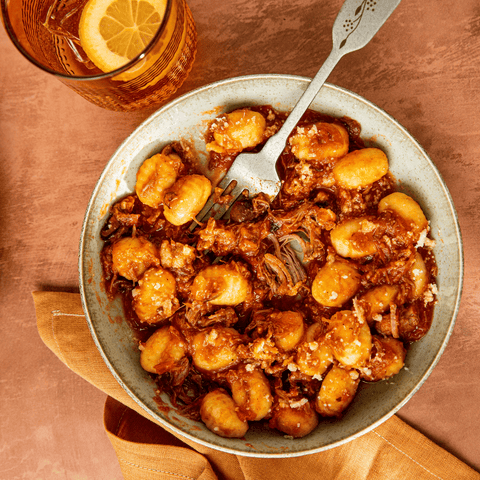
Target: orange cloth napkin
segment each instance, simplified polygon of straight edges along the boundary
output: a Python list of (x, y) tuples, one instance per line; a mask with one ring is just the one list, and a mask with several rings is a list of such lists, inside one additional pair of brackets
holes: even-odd
[(410, 479), (421, 480), (480, 479), (480, 474), (469, 467), (394, 416), (370, 432), (344, 445), (316, 454), (286, 459), (269, 459), (238, 456), (217, 451), (172, 434), (159, 425), (139, 407), (119, 385), (104, 362), (91, 337), (78, 294), (47, 292), (34, 292), (33, 296), (36, 310), (38, 331), (45, 344), (72, 370), (108, 395), (104, 411), (105, 429), (118, 457), (125, 480), (171, 480), (175, 478), (182, 480), (212, 480), (216, 479), (235, 480), (302, 480), (315, 479), (330, 480), (367, 479), (371, 480)]

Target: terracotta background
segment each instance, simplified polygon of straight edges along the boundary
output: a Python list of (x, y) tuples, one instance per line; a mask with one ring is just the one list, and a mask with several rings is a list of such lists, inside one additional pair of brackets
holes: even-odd
[[(68, 370), (43, 344), (37, 334), (31, 292), (35, 290), (78, 291), (77, 256), (80, 231), (86, 205), (102, 169), (119, 144), (154, 110), (132, 114), (110, 113), (90, 104), (53, 78), (35, 68), (17, 52), (0, 27), (0, 313), (0, 479), (120, 480), (119, 464), (102, 427), (103, 394)], [(477, 0), (404, 0), (367, 48), (343, 58), (328, 81), (360, 94), (391, 114), (413, 134), (428, 152), (446, 180), (458, 212), (464, 240), (465, 278), (463, 299), (454, 333), (435, 371), (407, 405), (399, 411), (399, 417), (480, 472), (480, 384), (478, 370), (480, 355), (479, 291), (480, 189), (480, 5)], [(330, 51), (330, 30), (342, 0), (189, 0), (199, 33), (199, 52), (193, 70), (179, 94), (217, 80), (244, 74), (277, 73), (313, 76)]]

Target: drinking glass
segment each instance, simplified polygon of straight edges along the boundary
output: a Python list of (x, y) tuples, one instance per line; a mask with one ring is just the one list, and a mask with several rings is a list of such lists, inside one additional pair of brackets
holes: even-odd
[(88, 0), (0, 0), (4, 26), (13, 43), (24, 56), (35, 65), (44, 71), (55, 76), (66, 85), (91, 102), (104, 108), (117, 111), (133, 111), (166, 101), (182, 84), (190, 72), (195, 57), (197, 41), (195, 25), (190, 9), (184, 0), (166, 0), (166, 10), (162, 21), (152, 40), (143, 51), (122, 67), (107, 73), (103, 72), (92, 63), (81, 47), (78, 30), (81, 13)]

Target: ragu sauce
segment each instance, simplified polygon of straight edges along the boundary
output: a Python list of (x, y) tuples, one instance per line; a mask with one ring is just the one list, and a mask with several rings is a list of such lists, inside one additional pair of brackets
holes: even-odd
[[(101, 234), (105, 243), (101, 255), (105, 288), (110, 298), (122, 296), (126, 320), (135, 333), (142, 356), (153, 355), (160, 362), (151, 369), (161, 393), (168, 393), (174, 407), (184, 414), (203, 421), (215, 434), (230, 437), (243, 436), (251, 421), (261, 421), (285, 435), (299, 438), (311, 432), (324, 417), (339, 417), (350, 404), (361, 381), (380, 381), (396, 374), (402, 368), (409, 344), (429, 333), (436, 299), (434, 243), (428, 236), (428, 224), (419, 205), (411, 198), (399, 193), (385, 155), (377, 149), (366, 148), (360, 136), (361, 126), (349, 117), (336, 118), (309, 110), (297, 125), (276, 165), (283, 183), (279, 195), (272, 201), (265, 195), (237, 200), (228, 219), (210, 220), (190, 230), (191, 222), (176, 226), (166, 221), (162, 202), (154, 207), (144, 204), (135, 192), (115, 203)], [(215, 118), (204, 137), (210, 154), (208, 169), (218, 178), (218, 171), (226, 171), (240, 151), (256, 151), (279, 129), (288, 115), (268, 106), (248, 107)], [(158, 255), (146, 268), (158, 275), (162, 272), (174, 283), (174, 298), (159, 301), (158, 313), (148, 302), (147, 273), (134, 280), (123, 277), (115, 260), (119, 242), (123, 239), (144, 238)], [(200, 174), (194, 153), (180, 138), (162, 150), (163, 159), (174, 159), (177, 170), (175, 182), (186, 176)], [(212, 406), (214, 401), (225, 405), (223, 414), (237, 427), (228, 428)], [(139, 298), (143, 295), (142, 311), (151, 307), (152, 317), (139, 318)], [(173, 185), (163, 198), (174, 198), (177, 191)], [(177, 356), (171, 353), (168, 341), (175, 341)], [(154, 335), (166, 339), (154, 347)], [(173, 307), (171, 316), (159, 313)], [(138, 253), (122, 252), (123, 259)], [(254, 399), (261, 396), (265, 401), (261, 405)]]

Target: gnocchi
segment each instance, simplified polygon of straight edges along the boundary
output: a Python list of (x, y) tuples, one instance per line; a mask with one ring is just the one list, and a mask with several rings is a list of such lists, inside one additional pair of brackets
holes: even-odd
[(259, 421), (266, 417), (271, 411), (273, 400), (270, 385), (265, 375), (261, 369), (254, 367), (250, 364), (242, 364), (236, 369), (230, 370), (227, 378), (231, 389), (233, 399), (238, 408), (238, 415), (245, 420), (254, 421)]
[(397, 339), (389, 337), (383, 337), (375, 335), (373, 338), (373, 348), (369, 360), (360, 371), (361, 378), (368, 381), (377, 381), (389, 378), (397, 373), (403, 368), (406, 352), (403, 343)]
[[(212, 182), (198, 170), (194, 153), (183, 146), (185, 142), (174, 142), (144, 161), (138, 171), (135, 193), (116, 202), (101, 234), (105, 243), (100, 256), (108, 296), (122, 295), (130, 323), (139, 337), (140, 366), (154, 376), (159, 394), (167, 395), (178, 412), (202, 420), (207, 430), (226, 438), (248, 438), (251, 422), (261, 422), (288, 438), (306, 437), (322, 422), (338, 421), (354, 401), (364, 382), (380, 382), (398, 374), (405, 366), (408, 342), (419, 341), (430, 329), (436, 297), (434, 246), (425, 214), (413, 198), (396, 191), (386, 154), (378, 148), (366, 148), (359, 135), (360, 127), (352, 118), (335, 119), (309, 110), (294, 129), (278, 161), (283, 183), (278, 197), (272, 201), (263, 194), (239, 200), (227, 218), (209, 220), (193, 229), (189, 228), (212, 192)], [(208, 167), (217, 179), (240, 152), (261, 148), (262, 143), (280, 128), (288, 115), (269, 106), (244, 107), (218, 116), (207, 128)]]
[(148, 268), (152, 266), (159, 266), (160, 261), (158, 257), (158, 251), (154, 244), (143, 237), (124, 237), (114, 243), (112, 250), (112, 262), (114, 270), (120, 275), (135, 282), (139, 279)]
[(163, 196), (164, 210), (164, 216), (170, 223), (176, 226), (181, 226), (193, 220), (202, 209), (207, 201), (211, 193), (211, 182), (205, 176), (195, 174), (181, 177), (170, 188), (165, 191)]
[(377, 245), (373, 239), (373, 235), (377, 227), (374, 221), (367, 218), (362, 217), (349, 219), (337, 225), (331, 232), (330, 236), (332, 245), (338, 255), (347, 258), (357, 259), (375, 254), (377, 251)]
[(294, 438), (300, 438), (305, 436), (312, 432), (318, 425), (319, 421), (318, 416), (314, 408), (304, 396), (302, 399), (290, 401), (281, 400), (275, 405), (273, 415), (268, 424), (283, 433)]
[(352, 401), (356, 393), (360, 380), (360, 376), (358, 371), (337, 366), (333, 366), (329, 371), (324, 380), (315, 400), (315, 409), (321, 416), (328, 417), (333, 417), (340, 416)]
[(230, 438), (241, 438), (246, 434), (249, 427), (247, 420), (241, 420), (238, 415), (236, 409), (236, 404), (224, 389), (216, 389), (206, 395), (201, 402), (200, 413), (201, 419), (210, 430), (220, 436)]
[(151, 207), (156, 208), (162, 204), (165, 191), (174, 185), (179, 171), (183, 165), (179, 156), (175, 154), (166, 155), (162, 154), (157, 154), (145, 160), (139, 169), (136, 176), (136, 185), (135, 187), (136, 193), (141, 202)]
[(133, 299), (132, 305), (140, 321), (148, 323), (157, 323), (170, 317), (179, 307), (179, 302), (176, 296), (176, 284), (175, 279), (170, 272), (159, 267), (152, 267), (145, 271), (143, 275), (138, 281), (138, 285), (132, 292)]
[(416, 252), (415, 255), (415, 260), (410, 270), (409, 275), (413, 283), (413, 287), (410, 297), (414, 299), (421, 297), (423, 293), (424, 293), (428, 286), (428, 273), (427, 268), (423, 259), (420, 253)]
[(248, 148), (254, 147), (263, 141), (266, 128), (266, 121), (262, 114), (248, 109), (239, 109), (227, 114), (223, 117), (219, 118), (214, 124), (213, 129), (214, 141), (207, 144), (206, 147), (208, 151), (213, 151), (219, 153), (236, 153)]
[(287, 311), (282, 312), (276, 312), (271, 315), (270, 320), (273, 331), (273, 338), (277, 347), (284, 351), (290, 351), (296, 347), (304, 335), (304, 322), (303, 317), (299, 312)]
[(410, 224), (412, 229), (416, 233), (420, 233), (428, 228), (428, 222), (419, 204), (409, 196), (400, 192), (395, 192), (385, 197), (379, 202), (378, 207), (379, 212), (391, 211)]
[(321, 122), (306, 126), (297, 127), (293, 134), (289, 140), (293, 154), (300, 160), (321, 160), (329, 158), (338, 158), (347, 154), (349, 145), (349, 139), (347, 131), (343, 126), (333, 123), (327, 123)]
[(387, 158), (384, 152), (376, 148), (366, 148), (348, 153), (342, 158), (338, 162), (333, 169), (333, 174), (338, 185), (347, 189), (354, 189), (363, 188), (374, 183), (387, 174), (389, 167)]
[(151, 373), (162, 374), (171, 370), (186, 356), (187, 350), (187, 344), (182, 338), (178, 330), (171, 326), (165, 326), (155, 331), (148, 339), (145, 343), (141, 343), (140, 363), (143, 369)]
[(399, 294), (399, 287), (395, 285), (381, 285), (373, 288), (367, 291), (364, 295), (360, 297), (359, 302), (364, 309), (368, 320), (370, 320), (388, 310), (392, 304), (394, 304), (396, 296)]
[(369, 357), (372, 346), (372, 339), (370, 329), (366, 321), (361, 322), (352, 311), (344, 311), (346, 310), (335, 313), (328, 322), (328, 329), (325, 337), (327, 344), (331, 346), (335, 359), (345, 367), (356, 368), (363, 366)]
[(202, 371), (213, 372), (224, 370), (238, 363), (239, 357), (236, 347), (242, 342), (242, 337), (235, 329), (226, 327), (214, 327), (204, 330), (196, 334), (191, 340), (192, 354), (192, 361), (196, 368)]
[(351, 264), (338, 261), (325, 264), (320, 270), (315, 277), (312, 284), (312, 295), (316, 301), (325, 306), (330, 307), (340, 307), (355, 295), (360, 286), (360, 280), (361, 276), (357, 268)]
[(197, 274), (191, 287), (191, 298), (197, 301), (207, 302), (213, 305), (235, 306), (245, 301), (250, 290), (250, 285), (248, 280), (237, 267), (235, 263), (228, 265), (216, 265), (208, 266)]
[[(297, 350), (296, 359), (296, 364), (301, 373), (320, 379), (334, 361), (333, 354), (331, 347), (325, 342), (325, 338), (323, 336), (317, 339), (309, 341), (307, 340), (300, 344)], [(314, 324), (309, 329), (316, 326)]]

